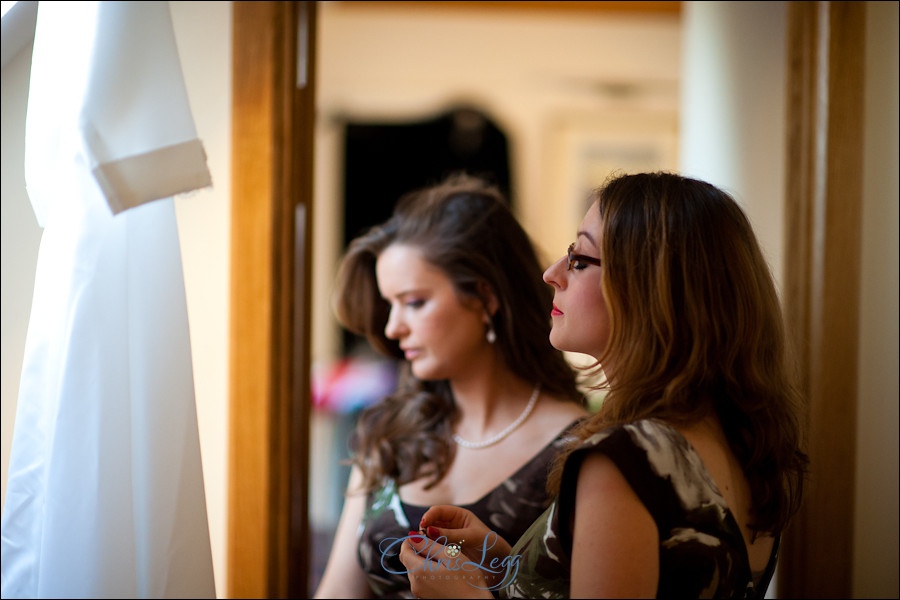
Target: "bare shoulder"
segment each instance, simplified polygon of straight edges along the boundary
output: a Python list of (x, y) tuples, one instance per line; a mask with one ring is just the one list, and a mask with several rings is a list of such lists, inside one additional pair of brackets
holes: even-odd
[(656, 591), (659, 570), (658, 553), (658, 531), (654, 521), (621, 472), (611, 459), (600, 453), (589, 453), (579, 467), (573, 520), (572, 597), (653, 597)]
[(577, 499), (600, 499), (611, 504), (615, 502), (625, 502), (630, 503), (634, 501), (640, 502), (620, 470), (610, 458), (600, 452), (590, 452), (584, 458), (579, 467), (577, 485)]

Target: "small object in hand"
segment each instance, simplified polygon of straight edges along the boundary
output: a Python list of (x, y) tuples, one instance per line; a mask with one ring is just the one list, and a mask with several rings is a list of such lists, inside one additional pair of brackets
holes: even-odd
[(448, 544), (445, 548), (445, 552), (448, 556), (452, 558), (458, 556), (461, 551), (461, 545), (466, 540), (459, 540), (461, 541)]

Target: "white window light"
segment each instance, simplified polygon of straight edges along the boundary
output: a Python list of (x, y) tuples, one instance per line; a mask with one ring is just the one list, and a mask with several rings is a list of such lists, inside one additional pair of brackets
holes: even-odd
[(5, 17), (6, 15), (15, 4), (17, 4), (17, 0), (10, 0), (12, 1), (3, 0), (0, 4), (0, 10), (2, 10), (2, 13), (0, 13), (0, 18)]

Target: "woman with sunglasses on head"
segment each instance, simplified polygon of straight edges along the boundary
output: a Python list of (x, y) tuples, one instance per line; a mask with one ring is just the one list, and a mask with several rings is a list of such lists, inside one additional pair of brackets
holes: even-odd
[(563, 445), (564, 436), (587, 412), (573, 372), (561, 353), (547, 343), (552, 292), (538, 280), (542, 269), (528, 235), (514, 218), (498, 190), (479, 179), (460, 175), (400, 199), (391, 219), (351, 242), (338, 274), (336, 312), (341, 323), (351, 331), (366, 336), (375, 350), (405, 361), (397, 391), (362, 413), (351, 442), (353, 467), (338, 530), (317, 597), (412, 597), (410, 582), (398, 555), (402, 541), (417, 532), (423, 512), (435, 503), (466, 506), (484, 523), (516, 540), (549, 504), (546, 481), (551, 463)]
[[(548, 484), (556, 501), (522, 537), (494, 545), (494, 557), (515, 558), (517, 569), (499, 589), (502, 596), (527, 598), (712, 597), (763, 598), (774, 569), (780, 535), (799, 506), (808, 458), (801, 448), (800, 400), (787, 365), (781, 310), (773, 281), (748, 219), (731, 196), (704, 182), (664, 172), (618, 176), (596, 191), (567, 256), (546, 269), (544, 280), (554, 290), (550, 342), (558, 349), (591, 355), (602, 372), (605, 395), (601, 408), (576, 430), (578, 440), (560, 458)], [(450, 505), (428, 510), (421, 525), (431, 538), (444, 543), (484, 538), (491, 529), (473, 515)], [(413, 579), (413, 591), (421, 597), (489, 595), (464, 581), (440, 578), (446, 572), (432, 569), (433, 579)], [(433, 540), (409, 540), (400, 557), (412, 574), (440, 555)]]

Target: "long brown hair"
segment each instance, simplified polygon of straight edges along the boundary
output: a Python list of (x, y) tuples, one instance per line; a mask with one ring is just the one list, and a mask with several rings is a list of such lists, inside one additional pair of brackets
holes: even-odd
[[(598, 412), (578, 431), (581, 439), (608, 426), (653, 418), (677, 424), (694, 423), (714, 411), (749, 481), (754, 505), (752, 528), (764, 532), (780, 532), (799, 506), (808, 459), (802, 449), (801, 400), (788, 359), (781, 309), (773, 279), (747, 217), (732, 197), (710, 184), (668, 173), (648, 173), (618, 176), (593, 193), (601, 219), (602, 286), (610, 318), (610, 340), (598, 363), (612, 365), (604, 370), (606, 395)], [(552, 472), (550, 487), (558, 490), (562, 457)]]
[[(427, 262), (441, 270), (452, 282), (459, 297), (486, 300), (480, 293), (487, 285), (500, 305), (491, 322), (496, 334), (495, 347), (511, 372), (521, 379), (541, 384), (544, 393), (584, 404), (583, 396), (576, 387), (576, 375), (560, 353), (548, 343), (553, 292), (541, 282), (542, 269), (532, 242), (510, 211), (500, 191), (481, 179), (457, 174), (436, 185), (413, 192), (398, 201), (392, 218), (352, 241), (338, 271), (334, 311), (344, 327), (367, 338), (371, 346), (383, 354), (399, 359), (403, 357), (397, 341), (386, 338), (384, 331), (390, 308), (378, 291), (375, 269), (377, 258), (389, 246), (400, 243), (418, 247)], [(352, 460), (363, 472), (365, 489), (372, 489), (388, 477), (400, 484), (430, 477), (429, 486), (443, 478), (456, 452), (451, 437), (457, 411), (448, 381), (419, 381), (404, 364), (396, 392), (362, 412), (351, 440)]]

